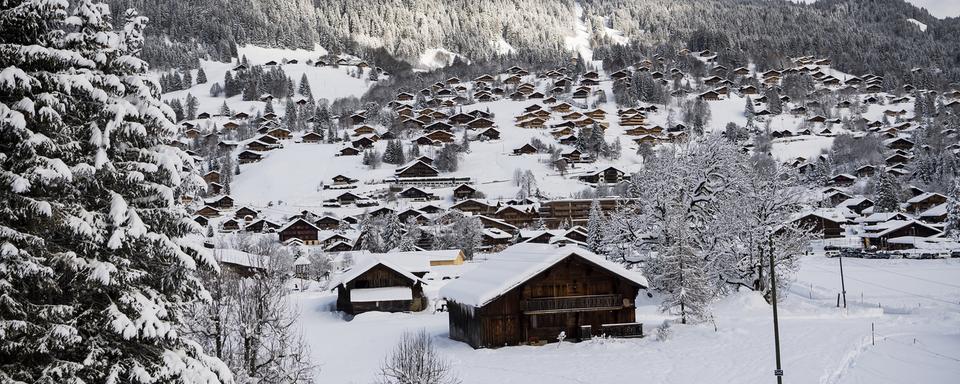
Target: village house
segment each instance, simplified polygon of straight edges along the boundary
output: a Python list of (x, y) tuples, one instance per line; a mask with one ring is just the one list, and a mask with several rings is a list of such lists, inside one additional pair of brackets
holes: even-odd
[(648, 284), (643, 277), (584, 249), (543, 244), (519, 244), (507, 248), (440, 289), (440, 294), (447, 302), (449, 314), (449, 337), (464, 342), (475, 348), (489, 348), (509, 345), (538, 344), (554, 341), (562, 331), (572, 340), (588, 339), (595, 335), (630, 337), (642, 336), (642, 325), (635, 322), (635, 300), (641, 289), (646, 289)]
[(212, 200), (206, 200), (205, 203), (208, 206), (220, 209), (221, 210), (233, 208), (234, 204), (234, 199), (228, 195), (225, 195)]
[(399, 178), (412, 178), (431, 177), (435, 177), (439, 175), (439, 171), (435, 168), (422, 160), (418, 159), (408, 164), (397, 168), (394, 175)]
[(476, 189), (466, 184), (461, 184), (453, 189), (453, 196), (455, 200), (459, 200), (468, 199), (476, 197), (477, 193)]
[(892, 220), (880, 223), (870, 226), (863, 226), (866, 233), (862, 234), (863, 244), (865, 249), (891, 250), (908, 249), (913, 248), (918, 239), (926, 238), (940, 234), (940, 230), (916, 220), (911, 219), (909, 220)]
[(291, 240), (295, 239), (299, 240), (308, 245), (316, 245), (319, 241), (319, 229), (312, 223), (302, 218), (298, 218), (288, 223), (279, 230), (279, 238), (280, 242), (285, 243)]
[(840, 218), (820, 212), (812, 211), (801, 215), (791, 222), (798, 224), (799, 227), (806, 230), (811, 233), (819, 235), (825, 238), (838, 238), (843, 236), (844, 230), (841, 226), (845, 221)]
[(906, 212), (914, 214), (919, 214), (938, 205), (943, 204), (947, 202), (947, 197), (939, 193), (931, 192), (926, 192), (908, 199), (904, 205), (904, 208)]
[(513, 150), (513, 154), (516, 155), (520, 155), (533, 154), (538, 152), (536, 148), (531, 145), (532, 144), (527, 143), (520, 147)]
[(427, 306), (428, 302), (423, 293), (423, 286), (425, 282), (407, 270), (393, 263), (375, 258), (371, 258), (364, 263), (353, 267), (341, 276), (334, 287), (338, 294), (336, 310), (352, 315), (370, 311), (391, 312), (414, 312), (424, 310)]
[[(575, 225), (585, 225), (587, 222), (591, 205), (594, 200), (590, 199), (560, 199), (541, 202), (539, 208), (539, 215), (548, 228), (557, 228), (564, 224)], [(633, 199), (616, 197), (596, 198), (602, 212), (608, 214), (616, 210), (619, 206), (629, 204)]]
[(608, 184), (615, 184), (624, 180), (625, 172), (622, 171), (614, 167), (607, 167), (607, 168), (580, 176), (577, 178), (581, 181), (593, 184), (601, 183), (602, 182)]

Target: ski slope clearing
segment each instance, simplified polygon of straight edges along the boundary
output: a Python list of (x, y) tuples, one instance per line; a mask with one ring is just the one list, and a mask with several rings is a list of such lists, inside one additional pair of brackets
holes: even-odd
[[(280, 63), (282, 59), (297, 60), (297, 64), (277, 64), (288, 76), (298, 83), (305, 73), (315, 99), (326, 99), (330, 101), (348, 97), (360, 97), (370, 88), (371, 82), (368, 78), (370, 68), (364, 69), (364, 73), (358, 78), (350, 75), (351, 71), (358, 71), (355, 67), (346, 66), (334, 67), (317, 67), (307, 64), (306, 60), (316, 60), (328, 52), (317, 45), (313, 51), (266, 48), (250, 45), (238, 47), (239, 57), (246, 57), (251, 65), (262, 65), (272, 60)], [(188, 93), (198, 98), (199, 104), (198, 113), (203, 112), (217, 114), (224, 101), (235, 112), (245, 112), (255, 115), (264, 108), (265, 103), (260, 101), (244, 101), (241, 94), (229, 98), (210, 96), (210, 90), (214, 83), (223, 85), (226, 72), (232, 70), (238, 63), (229, 63), (201, 60), (200, 65), (206, 74), (208, 82), (200, 84), (196, 84), (187, 89), (162, 94), (162, 100), (167, 101), (174, 99), (185, 100)], [(282, 114), (283, 107), (275, 102), (275, 106)], [(192, 75), (195, 80), (198, 71), (193, 69)], [(157, 72), (154, 77), (160, 77)]]
[[(293, 294), (302, 312), (301, 324), (320, 370), (316, 376), (319, 382), (367, 383), (375, 380), (379, 364), (403, 331), (424, 329), (432, 335), (441, 353), (450, 360), (464, 383), (527, 383), (548, 381), (552, 383), (636, 383), (638, 371), (647, 381), (662, 383), (693, 383), (711, 377), (710, 383), (756, 383), (773, 381), (772, 321), (770, 307), (757, 293), (738, 293), (714, 304), (716, 332), (712, 323), (673, 326), (673, 336), (665, 342), (656, 340), (655, 328), (666, 317), (657, 311), (657, 298), (638, 301), (637, 320), (645, 324), (646, 338), (609, 340), (477, 350), (447, 337), (447, 313), (365, 313), (348, 322), (329, 310), (334, 306), (335, 296), (325, 292), (299, 292)], [(785, 380), (796, 383), (860, 383), (903, 382), (948, 383), (960, 376), (960, 260), (844, 260), (849, 309), (837, 309), (835, 301), (841, 285), (836, 260), (816, 255), (805, 258), (797, 279), (779, 308)], [(435, 297), (441, 281), (427, 285), (427, 294)], [(871, 324), (876, 325), (875, 345), (871, 345)], [(863, 305), (858, 301), (861, 290), (864, 295)]]
[(566, 50), (577, 52), (584, 61), (589, 63), (593, 61), (593, 53), (590, 44), (590, 32), (584, 22), (584, 11), (582, 7), (579, 3), (574, 3), (574, 10), (575, 28), (572, 35), (564, 38), (565, 46)]
[(927, 29), (927, 25), (917, 20), (912, 18), (908, 18), (907, 21), (914, 24), (919, 28), (921, 32), (926, 32)]

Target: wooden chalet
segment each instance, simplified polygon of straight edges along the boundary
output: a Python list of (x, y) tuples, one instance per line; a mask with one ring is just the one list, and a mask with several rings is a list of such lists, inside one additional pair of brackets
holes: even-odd
[(474, 199), (469, 199), (458, 203), (450, 207), (451, 210), (456, 210), (467, 213), (476, 214), (490, 214), (496, 211), (497, 207), (486, 203), (482, 201)]
[(261, 233), (281, 228), (281, 225), (265, 219), (261, 218), (253, 221), (244, 226), (244, 231), (249, 232)]
[(323, 135), (316, 132), (308, 132), (301, 137), (301, 141), (304, 143), (318, 143), (322, 142), (324, 138)]
[(338, 153), (338, 156), (355, 156), (360, 154), (360, 150), (356, 148), (352, 147), (343, 147), (345, 148), (340, 149)]
[(842, 219), (814, 211), (803, 214), (792, 221), (797, 224), (802, 228), (814, 234), (827, 238), (838, 238), (843, 236), (844, 230), (841, 226), (844, 222)]
[(399, 178), (411, 178), (434, 177), (438, 176), (439, 172), (437, 169), (420, 159), (418, 159), (399, 168), (395, 171), (395, 176)]
[(264, 158), (263, 154), (257, 151), (245, 150), (238, 154), (238, 162), (241, 164), (246, 164), (260, 161)]
[(440, 289), (440, 294), (447, 301), (449, 314), (449, 337), (464, 342), (475, 348), (486, 348), (525, 344), (539, 344), (555, 341), (559, 332), (564, 332), (570, 340), (584, 340), (596, 335), (631, 337), (642, 336), (642, 325), (635, 322), (635, 300), (641, 289), (646, 289), (647, 283), (643, 277), (584, 249), (577, 247), (562, 247), (546, 244), (519, 244), (507, 248)]
[(931, 226), (916, 220), (911, 219), (909, 220), (892, 220), (868, 226), (864, 226), (865, 233), (861, 235), (863, 242), (863, 247), (867, 249), (888, 250), (908, 249), (913, 248), (918, 239), (925, 238), (941, 234), (940, 230)]
[(536, 148), (531, 145), (532, 144), (527, 143), (520, 147), (513, 150), (513, 154), (516, 155), (534, 154), (538, 152)]
[(595, 184), (599, 183), (614, 184), (618, 183), (624, 180), (626, 173), (614, 167), (608, 167), (608, 168), (584, 175), (578, 177), (579, 180), (589, 183)]
[(493, 127), (496, 124), (492, 120), (485, 118), (478, 118), (473, 120), (466, 123), (467, 127), (471, 129), (481, 129)]
[(905, 210), (909, 213), (918, 214), (938, 205), (946, 203), (948, 199), (946, 196), (939, 193), (931, 192), (926, 192), (913, 197), (906, 201)]
[(234, 199), (228, 195), (225, 195), (212, 200), (205, 201), (205, 204), (212, 207), (223, 210), (224, 209), (228, 209), (233, 208), (234, 204)]
[[(594, 200), (590, 199), (561, 199), (541, 202), (539, 208), (539, 215), (548, 228), (557, 228), (563, 224), (568, 223), (572, 225), (585, 225), (588, 220), (590, 208)], [(608, 214), (614, 211), (622, 204), (627, 204), (631, 202), (631, 199), (617, 197), (597, 198), (596, 199), (602, 212)]]
[(427, 307), (428, 301), (423, 294), (424, 281), (415, 275), (392, 262), (372, 258), (361, 264), (353, 267), (342, 275), (335, 286), (338, 294), (337, 305), (337, 310), (352, 315), (373, 311), (388, 312), (413, 312), (420, 311)]
[(279, 230), (279, 240), (284, 243), (294, 239), (297, 239), (308, 245), (314, 245), (319, 243), (319, 229), (312, 223), (302, 218), (298, 218), (288, 223)]
[(341, 219), (327, 215), (326, 215), (314, 221), (315, 226), (322, 230), (334, 230), (339, 228), (342, 223)]
[(194, 213), (205, 218), (217, 217), (220, 216), (221, 212), (220, 210), (214, 207), (208, 206), (203, 206)]
[(488, 128), (482, 132), (478, 135), (478, 137), (483, 138), (487, 140), (496, 140), (500, 138), (500, 131), (494, 128)]
[(399, 198), (410, 199), (416, 201), (426, 201), (438, 199), (436, 195), (432, 193), (426, 192), (419, 188), (415, 187), (409, 187), (398, 194)]
[(453, 189), (453, 196), (455, 200), (459, 200), (468, 199), (476, 197), (477, 193), (476, 189), (466, 184), (462, 184)]

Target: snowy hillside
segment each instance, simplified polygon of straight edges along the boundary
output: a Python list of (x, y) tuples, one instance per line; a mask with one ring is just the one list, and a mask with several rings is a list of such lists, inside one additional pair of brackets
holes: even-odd
[[(278, 63), (277, 67), (282, 68), (289, 77), (298, 82), (305, 74), (310, 84), (315, 100), (326, 99), (331, 102), (337, 99), (349, 97), (361, 97), (372, 84), (366, 75), (371, 69), (367, 68), (359, 78), (350, 75), (356, 68), (345, 66), (338, 67), (326, 66), (318, 67), (308, 64), (307, 60), (316, 60), (329, 52), (317, 45), (313, 50), (294, 50), (259, 47), (252, 45), (238, 47), (238, 53), (241, 58), (246, 57), (251, 65), (262, 65), (274, 60)], [(244, 112), (254, 115), (265, 107), (262, 101), (243, 101), (240, 95), (227, 98), (210, 96), (210, 90), (215, 82), (223, 87), (225, 74), (238, 66), (237, 62), (224, 62), (201, 60), (200, 65), (206, 73), (208, 81), (202, 84), (196, 84), (187, 89), (165, 93), (162, 98), (165, 101), (176, 99), (185, 100), (188, 93), (199, 99), (198, 113), (203, 112), (217, 114), (224, 101), (235, 112)], [(285, 60), (297, 60), (297, 64), (281, 64)], [(193, 77), (196, 78), (197, 70), (192, 70)], [(282, 111), (282, 106), (277, 107)]]

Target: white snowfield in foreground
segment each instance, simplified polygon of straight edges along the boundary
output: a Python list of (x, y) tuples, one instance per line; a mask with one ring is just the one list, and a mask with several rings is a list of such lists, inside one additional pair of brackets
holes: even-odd
[[(318, 382), (341, 383), (368, 383), (374, 381), (381, 362), (397, 341), (403, 331), (424, 329), (433, 336), (440, 352), (451, 361), (464, 384), (553, 383), (770, 383), (775, 382), (771, 309), (757, 293), (739, 293), (714, 304), (715, 324), (674, 325), (672, 338), (665, 342), (657, 341), (654, 332), (665, 317), (656, 310), (659, 300), (640, 296), (637, 320), (644, 323), (645, 339), (611, 340), (474, 350), (466, 344), (448, 339), (447, 313), (365, 313), (348, 322), (329, 311), (337, 296), (327, 292), (303, 292), (293, 294), (302, 312), (301, 324), (319, 369)], [(785, 383), (956, 383), (960, 369), (960, 260), (874, 260), (844, 259), (848, 309), (836, 309), (836, 295), (840, 290), (838, 260), (812, 256), (805, 258), (799, 274), (780, 307), (781, 340)], [(426, 293), (435, 297), (442, 281), (426, 286)], [(875, 345), (871, 345), (871, 324), (876, 325)]]

